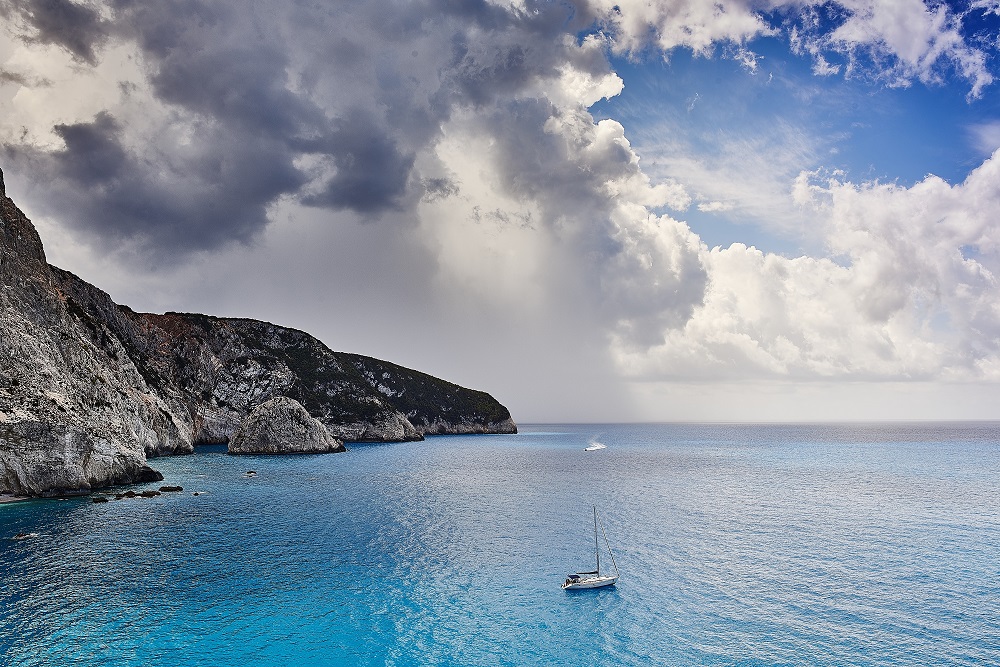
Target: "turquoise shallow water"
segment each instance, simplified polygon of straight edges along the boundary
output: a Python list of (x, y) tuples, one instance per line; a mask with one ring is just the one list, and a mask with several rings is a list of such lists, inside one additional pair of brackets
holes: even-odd
[[(163, 665), (1000, 665), (1000, 424), (898, 424), (821, 426), (645, 425), (571, 425), (526, 427), (516, 436), (442, 437), (419, 443), (355, 446), (344, 456), (230, 457), (217, 448), (152, 463), (185, 492), (102, 504), (80, 499), (0, 505), (0, 664), (12, 667)], [(572, 594), (558, 588), (566, 573), (592, 563), (592, 503), (601, 511), (623, 579), (613, 588)], [(608, 446), (597, 452), (582, 451), (594, 439)], [(39, 534), (23, 541), (10, 539), (19, 532)]]

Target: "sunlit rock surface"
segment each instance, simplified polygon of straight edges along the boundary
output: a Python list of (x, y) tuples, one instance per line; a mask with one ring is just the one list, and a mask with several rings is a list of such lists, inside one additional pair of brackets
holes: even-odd
[(41, 241), (31, 222), (4, 193), (0, 171), (0, 493), (36, 496), (84, 493), (93, 488), (151, 480), (157, 474), (147, 466), (146, 457), (190, 453), (200, 443), (226, 443), (258, 406), (281, 396), (294, 400), (308, 416), (321, 424), (332, 441), (418, 441), (424, 434), (516, 432), (510, 413), (492, 397), (394, 364), (356, 355), (335, 352), (307, 333), (259, 321), (180, 313), (142, 314), (114, 303), (109, 295), (72, 274), (47, 264)]

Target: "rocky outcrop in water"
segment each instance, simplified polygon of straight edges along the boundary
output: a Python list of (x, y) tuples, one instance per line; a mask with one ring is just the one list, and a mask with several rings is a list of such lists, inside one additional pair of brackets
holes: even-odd
[(491, 396), (379, 360), (333, 351), (307, 333), (259, 321), (180, 313), (144, 314), (114, 303), (107, 294), (72, 274), (47, 264), (40, 238), (29, 220), (4, 193), (0, 171), (0, 492), (22, 495), (65, 495), (111, 485), (149, 481), (156, 473), (147, 466), (146, 457), (190, 453), (197, 443), (228, 443), (236, 430), (260, 405), (279, 397), (293, 399), (335, 439), (353, 441), (400, 441), (421, 439), (424, 434), (516, 432), (508, 411)]
[(299, 402), (286, 397), (277, 397), (255, 407), (239, 426), (229, 440), (228, 451), (233, 454), (248, 453), (280, 454), (285, 453), (315, 453), (338, 452), (345, 450), (343, 443), (332, 437), (322, 423), (311, 416)]

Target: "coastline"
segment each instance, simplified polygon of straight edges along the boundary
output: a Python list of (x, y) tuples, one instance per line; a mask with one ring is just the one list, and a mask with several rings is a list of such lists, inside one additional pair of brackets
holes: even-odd
[(17, 496), (4, 494), (0, 494), (0, 504), (20, 502), (23, 501), (31, 500), (31, 497), (27, 496)]

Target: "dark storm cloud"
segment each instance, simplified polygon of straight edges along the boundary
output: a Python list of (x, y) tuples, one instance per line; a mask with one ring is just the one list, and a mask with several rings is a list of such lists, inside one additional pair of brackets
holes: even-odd
[(348, 208), (363, 214), (376, 214), (388, 209), (399, 209), (402, 205), (402, 198), (406, 191), (408, 179), (415, 155), (402, 152), (396, 142), (361, 109), (350, 112), (337, 122), (336, 127), (323, 141), (323, 154), (332, 162), (337, 172), (324, 185), (321, 193), (303, 198), (306, 205), (334, 208)]
[[(6, 154), (16, 167), (32, 171), (34, 180), (47, 183), (43, 206), (64, 222), (99, 237), (105, 245), (123, 244), (162, 261), (194, 251), (215, 249), (231, 241), (250, 242), (268, 223), (267, 208), (281, 196), (297, 192), (307, 179), (293, 164), (300, 152), (293, 145), (305, 134), (322, 132), (323, 113), (306, 99), (287, 90), (285, 54), (270, 41), (259, 39), (220, 3), (186, 2), (182, 11), (169, 3), (117, 3), (115, 30), (119, 39), (133, 39), (144, 52), (149, 84), (155, 96), (172, 111), (162, 129), (163, 138), (136, 135), (135, 128), (105, 112), (90, 121), (54, 127), (65, 147), (54, 151), (28, 146), (7, 146)], [(134, 99), (138, 86), (129, 82), (118, 82), (124, 98)]]
[(109, 113), (103, 112), (96, 116), (93, 122), (68, 125), (57, 125), (53, 130), (64, 140), (65, 148), (53, 154), (60, 176), (77, 183), (103, 186), (118, 179), (127, 165), (128, 157), (119, 140), (122, 127)]
[(534, 73), (534, 65), (530, 60), (525, 48), (519, 45), (512, 45), (492, 53), (486, 58), (479, 54), (473, 52), (467, 39), (461, 37), (455, 39), (453, 47), (453, 60), (450, 65), (452, 80), (462, 98), (478, 106), (489, 103), (499, 95), (509, 94), (513, 90), (520, 88)]
[(229, 125), (240, 125), (242, 130), (291, 140), (300, 132), (322, 122), (323, 114), (307, 97), (289, 90), (287, 76), (289, 60), (286, 46), (259, 21), (247, 21), (221, 3), (189, 1), (181, 13), (168, 3), (121, 3), (117, 24), (122, 34), (134, 39), (143, 51), (150, 69), (149, 80), (155, 94), (162, 101)]
[[(574, 3), (585, 7), (581, 11), (572, 3), (535, 2), (527, 2), (524, 11), (502, 10), (496, 6), (482, 7), (482, 3), (469, 3), (477, 7), (461, 13), (468, 22), (466, 30), (452, 32), (450, 44), (450, 61), (442, 70), (443, 90), (455, 103), (482, 106), (517, 92), (535, 80), (555, 75), (558, 67), (575, 58), (560, 42), (560, 36), (576, 34), (594, 22), (594, 17), (586, 8), (586, 3)], [(598, 52), (573, 63), (580, 70), (595, 74), (607, 71), (608, 65), (603, 53)], [(452, 9), (453, 3), (441, 3)]]
[[(143, 247), (163, 257), (216, 248), (231, 240), (249, 241), (268, 224), (267, 208), (285, 195), (313, 207), (353, 211), (370, 221), (408, 208), (425, 196), (432, 198), (447, 194), (435, 177), (415, 172), (416, 155), (434, 142), (456, 108), (481, 108), (500, 103), (541, 78), (554, 76), (568, 54), (562, 35), (578, 29), (587, 16), (562, 3), (530, 2), (524, 10), (502, 7), (480, 0), (428, 0), (399, 4), (352, 2), (306, 4), (264, 2), (246, 6), (213, 0), (182, 0), (168, 3), (139, 0), (109, 0), (106, 22), (94, 9), (62, 0), (2, 0), (7, 14), (14, 13), (33, 29), (32, 39), (60, 44), (82, 62), (97, 63), (100, 47), (112, 40), (136, 45), (145, 82), (118, 81), (121, 104), (143, 104), (140, 95), (151, 91), (158, 114), (152, 128), (135, 126), (135, 113), (105, 112), (88, 121), (54, 127), (65, 146), (58, 150), (33, 145), (7, 145), (6, 154), (36, 182), (47, 182), (46, 207), (63, 201), (63, 211), (50, 211), (67, 224), (80, 226), (108, 241)], [(603, 60), (593, 63), (595, 70), (608, 67)]]
[(243, 136), (228, 134), (216, 128), (207, 128), (191, 142), (200, 146), (189, 159), (177, 164), (164, 155), (139, 156), (123, 144), (123, 125), (106, 112), (97, 115), (92, 122), (56, 126), (55, 131), (64, 141), (65, 149), (48, 152), (33, 148), (6, 148), (4, 160), (18, 169), (27, 168), (44, 184), (44, 207), (67, 218), (74, 224), (99, 237), (130, 240), (154, 261), (167, 261), (173, 254), (220, 246), (231, 240), (248, 241), (266, 224), (266, 206), (281, 194), (297, 190), (303, 183), (302, 175), (283, 159), (283, 148), (264, 141), (247, 142)]
[(0, 7), (0, 11), (5, 15), (14, 14), (20, 18), (24, 28), (21, 34), (22, 39), (35, 42), (58, 45), (72, 54), (76, 59), (94, 65), (97, 60), (97, 51), (108, 38), (109, 26), (93, 8), (64, 0), (6, 0)]

